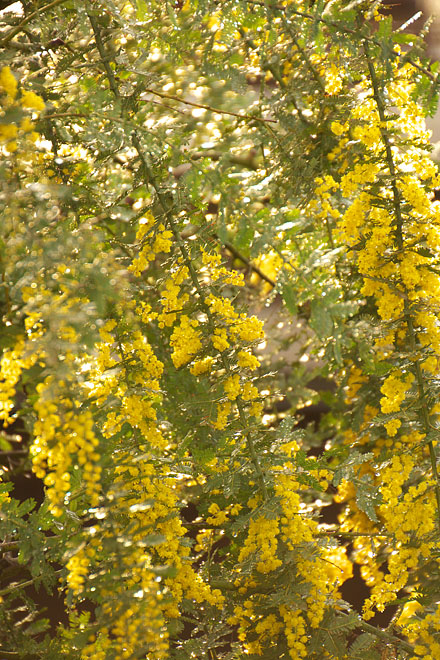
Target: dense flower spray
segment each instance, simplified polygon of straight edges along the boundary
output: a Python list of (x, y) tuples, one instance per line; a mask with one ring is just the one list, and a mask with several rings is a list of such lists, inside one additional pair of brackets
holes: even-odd
[[(433, 199), (432, 191), (440, 182), (436, 166), (430, 158), (429, 135), (415, 97), (417, 74), (395, 45), (393, 61), (389, 68), (373, 66), (371, 47), (364, 43), (367, 74), (359, 84), (358, 101), (344, 122), (333, 122), (330, 127), (339, 142), (329, 155), (335, 173), (316, 180), (322, 215), (336, 217), (335, 235), (349, 247), (348, 258), (355, 260), (361, 279), (360, 293), (374, 302), (379, 322), (374, 343), (375, 376), (362, 375), (362, 361), (348, 369), (348, 401), (362, 407), (364, 421), (357, 434), (347, 433), (347, 441), (353, 446), (369, 446), (375, 458), (369, 474), (380, 494), (376, 511), (368, 517), (356, 507), (356, 486), (345, 483), (339, 487), (339, 498), (349, 503), (343, 515), (344, 530), (365, 530), (365, 537), (355, 540), (355, 560), (361, 564), (364, 577), (371, 590), (371, 597), (365, 602), (364, 617), (368, 619), (398, 598), (404, 589), (415, 590), (419, 573), (430, 560), (434, 547), (433, 536), (439, 525), (439, 487), (433, 438), (437, 423), (434, 388), (439, 356), (438, 317), (439, 276), (433, 264), (438, 248), (439, 203)], [(381, 554), (374, 552), (369, 533), (393, 537), (393, 550)], [(435, 657), (435, 641), (431, 637), (431, 643), (417, 648), (416, 657)], [(378, 386), (380, 392), (373, 398), (367, 394)], [(435, 627), (434, 618), (424, 623)], [(380, 565), (386, 557), (386, 572)]]
[[(438, 654), (438, 537), (440, 501), (436, 457), (440, 344), (438, 256), (440, 207), (430, 192), (440, 184), (417, 95), (428, 79), (423, 64), (394, 46), (389, 23), (378, 14), (375, 3), (254, 2), (140, 3), (104, 1), (72, 10), (72, 3), (50, 3), (0, 35), (13, 65), (0, 68), (2, 199), (6, 200), (0, 247), (0, 301), (6, 322), (0, 338), (0, 419), (3, 425), (0, 512), (2, 559), (30, 571), (23, 584), (0, 584), (0, 650), (76, 660), (196, 658), (335, 659), (365, 657), (433, 660)], [(289, 306), (290, 326), (308, 325), (308, 346), (276, 374), (260, 316), (266, 295), (269, 304)], [(309, 367), (331, 375), (340, 392), (327, 391), (330, 414), (305, 430), (276, 407), (282, 394), (298, 407), (312, 400)], [(44, 622), (17, 621), (29, 604), (28, 579), (62, 595), (69, 621), (41, 642)], [(29, 473), (44, 491), (42, 504), (18, 502), (12, 492), (15, 458), (25, 454)], [(353, 612), (341, 597), (355, 561), (370, 592), (360, 613)], [(56, 46), (41, 12), (52, 11), (72, 40)], [(381, 631), (367, 622), (392, 605), (399, 607), (390, 628)], [(337, 523), (325, 524), (325, 504), (341, 507)], [(5, 648), (1, 629), (11, 631)], [(272, 320), (282, 328), (286, 315)]]

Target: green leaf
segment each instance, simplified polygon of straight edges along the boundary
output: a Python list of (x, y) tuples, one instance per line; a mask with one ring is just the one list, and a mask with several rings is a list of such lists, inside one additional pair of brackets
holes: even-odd
[(350, 657), (357, 660), (357, 659), (362, 660), (365, 658), (365, 653), (371, 650), (377, 643), (377, 638), (373, 634), (369, 633), (361, 633), (351, 645), (349, 649)]
[[(29, 636), (39, 634), (46, 631), (50, 626), (50, 622), (48, 618), (43, 618), (32, 622), (27, 627), (24, 634)], [(1, 655), (1, 650), (0, 653)]]
[(12, 445), (7, 438), (4, 433), (0, 433), (0, 450), (5, 451), (3, 452), (8, 452), (12, 450)]
[(237, 233), (234, 240), (235, 245), (240, 251), (245, 251), (246, 255), (248, 254), (248, 249), (251, 244), (252, 240), (254, 236), (254, 228), (250, 223), (248, 218), (244, 217), (240, 219)]
[(329, 307), (328, 302), (321, 299), (314, 299), (311, 304), (311, 314), (310, 325), (316, 333), (319, 339), (324, 340), (330, 337), (333, 333), (334, 325)]
[(292, 284), (284, 284), (281, 293), (284, 301), (288, 310), (293, 316), (297, 314), (298, 309), (297, 305), (295, 289)]
[(369, 474), (362, 476), (360, 479), (356, 480), (356, 503), (360, 510), (362, 510), (372, 522), (378, 522), (378, 520), (375, 508), (377, 506), (381, 503), (381, 496), (377, 488), (373, 483), (372, 478)]
[(163, 535), (157, 534), (149, 534), (141, 538), (140, 542), (142, 546), (155, 546), (163, 544), (166, 540), (166, 539)]

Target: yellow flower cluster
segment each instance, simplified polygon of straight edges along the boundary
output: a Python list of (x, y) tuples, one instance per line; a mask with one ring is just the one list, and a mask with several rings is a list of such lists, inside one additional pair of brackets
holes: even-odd
[[(437, 605), (432, 613), (430, 613), (423, 619), (416, 617), (408, 617), (408, 620), (403, 622), (402, 627), (402, 633), (407, 636), (409, 640), (414, 646), (414, 652), (417, 654), (410, 659), (413, 660), (435, 660), (440, 655), (440, 643), (438, 640), (438, 631), (440, 628), (440, 605)], [(412, 615), (421, 609), (421, 605), (416, 602), (412, 604)]]
[[(162, 603), (163, 597), (155, 575), (151, 569), (148, 555), (137, 547), (126, 559), (126, 580), (114, 581), (110, 590), (108, 584), (98, 585), (102, 602), (102, 610), (107, 623), (89, 636), (86, 644), (80, 653), (84, 660), (105, 660), (110, 652), (116, 660), (125, 660), (135, 654), (137, 649), (141, 647), (148, 656), (157, 660), (165, 660), (168, 656), (168, 634), (165, 625)], [(130, 600), (129, 607), (123, 602), (128, 590), (136, 588), (136, 598)], [(116, 562), (121, 561), (121, 556), (111, 558)]]
[[(312, 627), (317, 627), (322, 619), (328, 594), (332, 591), (336, 592), (337, 587), (351, 575), (351, 565), (347, 558), (343, 548), (334, 551), (332, 555), (338, 566), (344, 565), (340, 570), (340, 580), (333, 581), (329, 579), (330, 575), (329, 566), (325, 560), (321, 550), (316, 547), (314, 555), (307, 560), (299, 556), (296, 567), (297, 574), (301, 581), (310, 583), (310, 594), (307, 598), (307, 617)], [(275, 493), (280, 499), (283, 512), (281, 519), (281, 537), (289, 549), (293, 551), (305, 543), (314, 543), (314, 535), (317, 530), (317, 523), (303, 515), (301, 509), (301, 499), (298, 492), (301, 488), (299, 482), (288, 473), (294, 471), (293, 463), (288, 462), (283, 466), (287, 474), (277, 473), (275, 487)], [(315, 471), (325, 487), (327, 483), (323, 478), (327, 476), (327, 471)]]
[[(117, 325), (116, 320), (108, 320), (100, 330), (101, 342), (96, 345), (97, 351), (95, 360), (89, 360), (89, 369), (88, 378), (84, 385), (88, 397), (101, 406), (110, 396), (118, 401), (118, 406), (113, 405), (112, 410), (107, 413), (102, 426), (102, 433), (109, 438), (119, 431), (126, 422), (140, 432), (142, 441), (157, 449), (164, 448), (166, 441), (157, 425), (154, 403), (159, 393), (159, 383), (163, 370), (163, 364), (155, 355), (146, 337), (137, 329), (128, 334), (116, 337), (115, 329)], [(127, 387), (127, 368), (124, 362), (128, 362), (132, 369), (131, 376), (132, 388)], [(144, 321), (149, 310), (141, 307), (137, 309)]]
[[(208, 307), (211, 317), (210, 321), (193, 318), (182, 311), (189, 302), (190, 296), (184, 289), (191, 280), (188, 266), (184, 263), (182, 255), (177, 260), (164, 284), (160, 301), (161, 311), (157, 314), (149, 310), (146, 315), (142, 310), (140, 314), (144, 322), (157, 320), (160, 328), (172, 328), (169, 341), (171, 352), (171, 358), (175, 367), (180, 368), (190, 363), (189, 368), (191, 374), (196, 377), (211, 373), (215, 365), (215, 356), (209, 355), (198, 360), (193, 360), (204, 348), (203, 331), (208, 325), (211, 332), (211, 344), (218, 353), (222, 353), (233, 345), (244, 346), (237, 355), (237, 365), (240, 370), (254, 370), (260, 365), (259, 361), (245, 346), (263, 338), (262, 323), (255, 316), (249, 317), (243, 313), (239, 314), (229, 299), (209, 293), (202, 302)], [(224, 384), (224, 390), (227, 400), (220, 401), (217, 406), (217, 419), (212, 422), (213, 427), (221, 430), (226, 427), (232, 408), (230, 402), (236, 400), (239, 395), (242, 402), (249, 404), (249, 414), (258, 416), (262, 409), (262, 404), (256, 400), (259, 395), (257, 388), (249, 382), (241, 382), (240, 374), (231, 372)], [(138, 277), (144, 269), (148, 260), (152, 261), (160, 245), (162, 251), (169, 251), (172, 243), (165, 245), (168, 238), (164, 228), (156, 227), (152, 214), (146, 214), (137, 233), (137, 240), (145, 242), (145, 236), (150, 238), (134, 261), (130, 268)], [(205, 284), (243, 286), (243, 274), (229, 270), (221, 264), (221, 255), (201, 249), (202, 261), (201, 278)], [(113, 413), (109, 417), (106, 433), (116, 432), (121, 425), (122, 418)], [(108, 361), (113, 360), (107, 351)], [(106, 368), (113, 366), (108, 362)], [(156, 236), (160, 237), (159, 244)]]
[(334, 95), (338, 94), (341, 90), (343, 86), (344, 82), (343, 76), (341, 74), (341, 67), (338, 67), (334, 61), (329, 66), (324, 67), (325, 85), (325, 89), (326, 93), (330, 95)]
[(157, 227), (155, 220), (151, 212), (147, 212), (139, 223), (139, 228), (136, 234), (136, 239), (140, 242), (142, 246), (138, 254), (132, 262), (128, 269), (134, 273), (138, 277), (149, 267), (149, 263), (155, 259), (157, 254), (162, 252), (166, 253), (170, 252), (172, 243), (172, 232), (166, 229), (164, 225), (160, 223)]
[(51, 375), (37, 385), (36, 390), (39, 396), (34, 406), (37, 417), (34, 427), (34, 439), (30, 449), (32, 460), (32, 468), (38, 478), (43, 479), (46, 486), (50, 509), (54, 516), (60, 517), (63, 513), (63, 505), (71, 489), (71, 472), (73, 468), (79, 470), (91, 506), (97, 506), (101, 487), (101, 466), (99, 465), (100, 455), (98, 451), (99, 441), (94, 432), (94, 421), (90, 410), (81, 411), (77, 407), (79, 402), (68, 399), (65, 395), (66, 382), (55, 382)]
[[(112, 484), (107, 493), (107, 498), (115, 503), (118, 513), (110, 525), (92, 529), (94, 536), (90, 542), (69, 559), (67, 582), (70, 589), (75, 593), (81, 594), (89, 573), (94, 572), (94, 586), (111, 621), (108, 628), (101, 628), (87, 648), (86, 658), (104, 657), (110, 647), (117, 651), (116, 658), (128, 658), (138, 646), (149, 647), (154, 658), (167, 658), (168, 643), (164, 623), (166, 619), (180, 617), (179, 607), (184, 597), (199, 603), (205, 601), (218, 607), (222, 606), (223, 598), (219, 590), (211, 589), (194, 570), (189, 559), (190, 549), (183, 539), (186, 531), (178, 515), (178, 507), (181, 485), (166, 468), (160, 468), (144, 454), (143, 461), (136, 461), (136, 451), (119, 451)], [(101, 561), (110, 563), (118, 562), (124, 565), (124, 573), (109, 592), (104, 565)], [(176, 573), (162, 582), (157, 581), (154, 571), (154, 565), (174, 567)], [(128, 609), (122, 606), (126, 592), (131, 589), (137, 593), (136, 599), (131, 601)], [(133, 542), (114, 550), (114, 538), (127, 539), (127, 529)], [(152, 547), (148, 547), (148, 530), (157, 538)], [(124, 497), (119, 496), (121, 491), (125, 493)]]
[(206, 273), (210, 282), (215, 282), (219, 281), (224, 284), (228, 284), (236, 286), (244, 286), (244, 278), (241, 272), (230, 270), (221, 265), (221, 255), (216, 253), (210, 253), (201, 247), (202, 260), (204, 268), (201, 269), (202, 276)]
[(159, 326), (160, 328), (172, 326), (176, 320), (178, 314), (189, 300), (189, 295), (186, 293), (181, 293), (182, 284), (188, 279), (189, 274), (188, 267), (182, 264), (178, 261), (177, 265), (172, 271), (170, 276), (165, 283), (165, 287), (162, 291), (162, 296), (160, 301), (162, 309), (158, 316)]
[(199, 331), (195, 328), (199, 327), (199, 322), (195, 319), (191, 319), (186, 315), (182, 314), (180, 317), (180, 323), (174, 327), (170, 340), (170, 344), (172, 351), (171, 357), (176, 369), (186, 364), (198, 353), (202, 346), (201, 336)]
[(222, 430), (226, 428), (232, 409), (232, 405), (230, 401), (225, 401), (218, 404), (217, 409), (217, 418), (213, 423), (213, 427), (219, 430)]
[(300, 609), (292, 610), (285, 605), (281, 605), (279, 608), (280, 614), (283, 619), (285, 626), (284, 632), (286, 637), (290, 658), (293, 660), (300, 660), (307, 657), (307, 644), (308, 638), (306, 634), (306, 627), (304, 617)]
[(16, 419), (13, 413), (14, 405), (14, 399), (16, 391), (16, 386), (21, 376), (23, 371), (31, 367), (38, 359), (38, 355), (34, 353), (28, 353), (25, 350), (25, 340), (22, 338), (17, 340), (16, 344), (12, 349), (8, 349), (4, 352), (0, 361), (0, 419), (4, 427), (10, 425)]
[[(345, 547), (339, 546), (323, 550), (316, 542), (317, 523), (304, 514), (300, 492), (303, 488), (294, 475), (296, 468), (292, 461), (288, 460), (283, 464), (274, 468), (274, 488), (276, 499), (281, 509), (279, 515), (267, 516), (259, 515), (251, 519), (247, 536), (238, 558), (242, 565), (238, 572), (243, 574), (234, 581), (238, 591), (245, 599), (242, 605), (237, 606), (229, 622), (239, 626), (239, 638), (249, 653), (264, 656), (265, 649), (276, 643), (280, 633), (285, 637), (291, 658), (307, 658), (307, 644), (311, 629), (320, 626), (329, 597), (337, 598), (337, 591), (341, 584), (352, 576), (352, 565), (347, 556)], [(279, 617), (273, 613), (263, 617), (255, 613), (262, 608), (262, 597), (257, 587), (261, 575), (276, 571), (283, 563), (283, 551), (285, 547), (291, 555), (291, 568), (298, 582), (307, 584), (306, 606), (304, 612), (297, 609), (297, 605), (282, 605), (279, 609)], [(327, 486), (328, 470), (315, 469), (315, 476), (322, 481), (323, 487)], [(300, 449), (295, 441), (285, 445), (285, 454), (290, 457)], [(248, 501), (248, 506), (255, 509), (261, 505), (261, 498), (257, 495)], [(255, 566), (249, 576), (250, 562), (254, 558)], [(304, 553), (301, 548), (308, 548)]]
[(272, 571), (279, 567), (282, 563), (277, 556), (277, 536), (279, 532), (279, 523), (277, 519), (270, 519), (260, 516), (250, 521), (248, 535), (238, 557), (238, 562), (243, 562), (249, 557), (255, 553), (257, 557), (257, 562), (256, 567), (259, 572), (264, 574)]
[(404, 399), (406, 394), (414, 380), (414, 374), (409, 373), (405, 376), (402, 372), (398, 370), (389, 375), (384, 382), (381, 388), (381, 391), (384, 396), (380, 401), (382, 413), (398, 412)]
[[(284, 262), (281, 256), (273, 249), (258, 256), (254, 263), (262, 273), (270, 280), (275, 282), (279, 273), (284, 266)], [(258, 273), (254, 271), (251, 275), (250, 280), (250, 284), (258, 287), (262, 297), (266, 297), (273, 287), (271, 283), (263, 280)]]
[(17, 94), (17, 82), (9, 67), (5, 65), (0, 71), (0, 87), (2, 92), (6, 94), (8, 101), (13, 101)]
[[(335, 227), (333, 236), (340, 243), (348, 246), (347, 258), (355, 262), (362, 280), (361, 293), (374, 301), (381, 327), (373, 341), (372, 351), (377, 364), (385, 360), (379, 398), (366, 402), (366, 393), (377, 390), (378, 375), (368, 376), (357, 366), (351, 369), (346, 388), (347, 402), (362, 407), (363, 416), (358, 433), (351, 429), (346, 432), (346, 442), (371, 448), (377, 463), (354, 470), (358, 478), (366, 475), (381, 494), (383, 502), (376, 507), (377, 522), (373, 523), (356, 504), (358, 486), (345, 481), (340, 484), (336, 500), (347, 502), (340, 517), (341, 531), (363, 534), (353, 540), (354, 558), (361, 566), (361, 574), (373, 591), (365, 604), (364, 617), (372, 617), (375, 609), (380, 611), (396, 598), (399, 590), (408, 587), (430, 555), (432, 534), (436, 519), (434, 488), (438, 486), (431, 480), (427, 449), (422, 442), (438, 409), (430, 409), (424, 394), (431, 386), (430, 379), (437, 373), (440, 350), (439, 296), (440, 280), (435, 263), (440, 246), (440, 204), (432, 198), (432, 190), (440, 185), (438, 169), (430, 157), (429, 137), (416, 93), (417, 74), (412, 66), (399, 57), (398, 47), (390, 67), (369, 67), (356, 92), (356, 101), (343, 119), (331, 123), (330, 127), (337, 143), (328, 156), (330, 173), (315, 180), (316, 199), (309, 204), (312, 212)], [(384, 424), (388, 438), (378, 437), (376, 414), (392, 415)], [(417, 474), (416, 460), (426, 473), (422, 482)], [(407, 402), (411, 395), (411, 404), (419, 396), (418, 410)], [(429, 642), (417, 657), (430, 653)], [(387, 562), (387, 573), (382, 572), (384, 554)], [(394, 552), (389, 550), (389, 537), (394, 542)]]
[(189, 371), (195, 376), (201, 375), (206, 373), (210, 373), (214, 361), (213, 357), (209, 356), (200, 360), (194, 361)]
[(408, 482), (415, 463), (414, 458), (405, 454), (393, 456), (389, 466), (382, 471), (381, 478), (382, 484), (380, 488), (383, 501), (379, 508), (379, 512), (389, 533), (393, 534), (396, 541), (396, 550), (391, 553), (388, 562), (388, 573), (373, 584), (371, 597), (364, 604), (364, 618), (373, 616), (373, 606), (382, 612), (385, 606), (397, 598), (397, 592), (407, 584), (410, 572), (418, 567), (420, 559), (430, 557), (433, 547), (433, 542), (428, 540), (436, 524), (436, 504), (433, 492), (428, 489), (430, 484), (424, 481), (410, 487), (403, 493), (404, 484)]
[(79, 548), (75, 554), (70, 557), (66, 564), (66, 568), (68, 572), (66, 580), (69, 589), (76, 595), (80, 594), (83, 590), (83, 586), (88, 577), (89, 571), (90, 560), (83, 548)]
[[(43, 99), (32, 91), (28, 90), (21, 90), (19, 98), (17, 100), (18, 90), (18, 85), (15, 77), (7, 65), (0, 70), (0, 101), (1, 105), (4, 109), (17, 108), (22, 108), (26, 110), (33, 110), (37, 112), (44, 110), (45, 106)], [(24, 116), (19, 123), (4, 123), (0, 124), (0, 145), (3, 144), (5, 149), (10, 153), (17, 151), (18, 147), (17, 139), (23, 137), (32, 142), (36, 141), (38, 135), (34, 130), (34, 124), (28, 116)]]

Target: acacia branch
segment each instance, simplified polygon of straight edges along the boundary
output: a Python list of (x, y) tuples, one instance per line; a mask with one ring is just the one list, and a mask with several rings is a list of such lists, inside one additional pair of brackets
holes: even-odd
[(23, 29), (30, 21), (41, 13), (63, 3), (66, 0), (54, 0), (46, 5), (42, 7), (37, 9), (33, 12), (27, 16), (0, 41), (0, 47), (6, 46), (11, 39), (23, 30)]
[(414, 655), (414, 647), (408, 643), (396, 636), (391, 634), (386, 631), (369, 624), (364, 621), (360, 620), (359, 623), (359, 627), (366, 632), (370, 633), (386, 643), (391, 644), (404, 650)]
[[(131, 137), (133, 145), (137, 151), (142, 165), (145, 183), (153, 188), (181, 253), (184, 261), (188, 268), (191, 280), (199, 296), (201, 307), (208, 319), (209, 324), (214, 328), (211, 312), (207, 304), (193, 264), (187, 249), (177, 228), (167, 200), (160, 189), (152, 173), (146, 158), (137, 132), (134, 130)], [(264, 477), (250, 432), (245, 430), (247, 426), (245, 412), (242, 402), (238, 399), (236, 403), (241, 424), (243, 428), (250, 457), (255, 469), (264, 499), (267, 499), (267, 490)], [(104, 65), (111, 90), (118, 101), (121, 97), (115, 77), (108, 60), (100, 33), (98, 24), (93, 16), (88, 15), (93, 29), (97, 46)], [(230, 373), (230, 366), (221, 352), (220, 354), (221, 359), (226, 370)], [(254, 117), (244, 117), (235, 113), (226, 113), (245, 119), (254, 119)], [(164, 97), (182, 101), (176, 97), (171, 97), (167, 95)], [(188, 103), (197, 107), (206, 107), (189, 102)], [(125, 113), (122, 107), (121, 111), (123, 118)], [(206, 105), (207, 109), (217, 111)], [(163, 96), (160, 92), (156, 94)]]
[[(348, 34), (357, 35), (358, 33), (354, 30), (348, 27), (341, 22), (334, 21), (301, 11), (292, 9), (290, 5), (271, 4), (269, 9), (275, 9), (285, 13), (288, 11), (290, 15), (295, 15), (310, 20), (314, 22), (323, 24), (337, 29)], [(435, 84), (439, 82), (440, 78), (440, 72), (436, 75), (432, 74), (431, 72), (412, 60), (409, 56), (405, 55), (403, 61), (407, 62), (425, 75)], [(267, 8), (267, 3), (263, 0), (244, 0), (249, 4)], [(394, 59), (400, 55), (391, 50), (387, 54), (387, 56)], [(380, 42), (371, 37), (368, 37), (370, 42), (380, 46)]]
[[(215, 108), (209, 105), (197, 103), (180, 98), (176, 96), (157, 91), (150, 88), (144, 88), (144, 93), (150, 93), (164, 99), (173, 100), (196, 108), (203, 109), (219, 114), (231, 116), (248, 121), (257, 121), (265, 123), (278, 123), (277, 120), (259, 117), (260, 116), (242, 114)], [(131, 72), (138, 74), (141, 72), (135, 71)], [(145, 101), (147, 99), (141, 99)]]
[[(368, 40), (363, 41), (363, 47), (372, 84), (373, 92), (379, 115), (381, 136), (385, 148), (386, 158), (391, 180), (392, 201), (395, 219), (395, 232), (398, 249), (404, 251), (402, 202), (400, 194), (396, 184), (397, 174), (390, 142), (388, 135), (383, 127), (386, 121), (385, 105), (381, 94), (379, 82), (372, 62), (370, 57)], [(422, 424), (427, 437), (432, 429), (429, 418), (423, 377), (419, 358), (415, 358), (414, 366), (419, 397), (421, 408)], [(440, 486), (437, 468), (437, 459), (433, 442), (431, 439), (428, 443), (432, 473), (435, 483), (435, 489), (437, 508), (437, 524), (440, 530)], [(417, 348), (416, 335), (408, 297), (406, 294), (404, 301), (404, 311), (410, 345), (413, 354), (417, 354)]]
[[(162, 209), (190, 274), (191, 279), (199, 297), (201, 307), (207, 317), (209, 324), (213, 332), (215, 326), (212, 317), (211, 311), (205, 301), (205, 297), (195, 270), (194, 266), (187, 249), (177, 228), (167, 200), (161, 191), (154, 178), (148, 163), (143, 152), (142, 145), (135, 131), (132, 135), (132, 140), (135, 147), (142, 162), (145, 175), (145, 182), (153, 187), (160, 205)], [(236, 402), (238, 412), (241, 424), (243, 428), (250, 457), (256, 473), (264, 498), (267, 499), (267, 490), (264, 475), (260, 465), (258, 457), (252, 437), (250, 433), (246, 428), (247, 426), (245, 412), (243, 405), (239, 397)], [(230, 365), (220, 351), (220, 358), (226, 371), (231, 372)]]

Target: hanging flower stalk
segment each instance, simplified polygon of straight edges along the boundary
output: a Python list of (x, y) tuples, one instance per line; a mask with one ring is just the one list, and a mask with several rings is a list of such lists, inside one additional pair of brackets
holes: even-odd
[[(339, 142), (328, 157), (335, 168), (331, 174), (318, 180), (318, 191), (323, 214), (336, 217), (335, 237), (348, 246), (347, 258), (355, 262), (361, 279), (360, 292), (366, 298), (369, 313), (377, 315), (378, 324), (368, 330), (375, 336), (369, 359), (374, 361), (374, 367), (358, 356), (348, 369), (347, 400), (361, 411), (361, 423), (355, 432), (347, 432), (346, 439), (351, 445), (371, 449), (374, 457), (370, 464), (359, 467), (358, 479), (370, 479), (376, 492), (374, 508), (365, 514), (356, 503), (357, 486), (347, 481), (340, 485), (338, 499), (347, 503), (341, 521), (343, 530), (365, 529), (365, 536), (354, 541), (355, 555), (371, 593), (364, 606), (364, 618), (368, 619), (405, 593), (417, 592), (417, 576), (431, 563), (440, 524), (440, 492), (437, 468), (438, 403), (438, 373), (440, 353), (440, 275), (436, 266), (440, 245), (440, 205), (433, 197), (433, 191), (440, 183), (437, 167), (430, 157), (429, 133), (425, 127), (423, 111), (417, 101), (418, 69), (406, 62), (397, 45), (392, 48), (393, 58), (380, 60), (381, 47), (391, 49), (389, 42), (382, 46), (365, 39), (362, 43), (366, 70), (356, 89), (357, 98), (345, 120), (331, 122), (331, 129)], [(434, 657), (436, 645), (433, 635), (435, 614), (422, 624), (410, 624), (407, 630), (412, 642), (420, 633), (426, 644), (417, 647), (417, 657)], [(394, 538), (393, 551), (379, 550), (376, 542), (368, 537), (381, 532)]]

